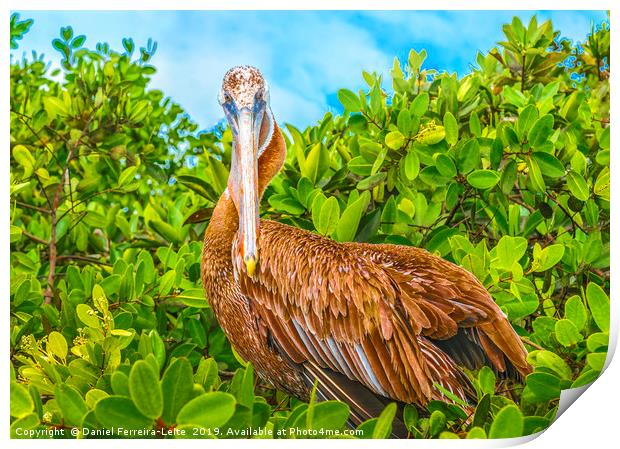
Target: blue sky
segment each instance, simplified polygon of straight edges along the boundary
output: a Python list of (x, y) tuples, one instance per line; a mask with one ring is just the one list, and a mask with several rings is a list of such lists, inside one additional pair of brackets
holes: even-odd
[(534, 12), (540, 21), (551, 18), (556, 29), (560, 29), (563, 36), (579, 41), (584, 39), (593, 23), (598, 24), (607, 18), (605, 11), (298, 11), (120, 11), (116, 12), (29, 11), (20, 13), (21, 18), (33, 18), (36, 22), (12, 54), (18, 57), (35, 49), (57, 62), (60, 55), (51, 47), (51, 40), (59, 35), (60, 26), (71, 25), (77, 34), (86, 34), (86, 46), (94, 47), (97, 42), (107, 42), (115, 49), (122, 50), (121, 38), (132, 37), (138, 46), (145, 45), (149, 36), (158, 42), (158, 50), (152, 62), (158, 70), (151, 84), (181, 104), (202, 129), (210, 128), (223, 117), (216, 99), (222, 76), (228, 68), (240, 64), (252, 64), (262, 70), (270, 85), (272, 109), (278, 121), (291, 123), (300, 127), (315, 123), (327, 110), (339, 110), (335, 94), (339, 88), (346, 87), (355, 90), (364, 86), (360, 71), (365, 70), (388, 74), (395, 55), (403, 61), (411, 48), (427, 50), (428, 57), (424, 67), (466, 74), (478, 51), (486, 52), (502, 39), (501, 24), (510, 22), (513, 15), (519, 15), (526, 23)]

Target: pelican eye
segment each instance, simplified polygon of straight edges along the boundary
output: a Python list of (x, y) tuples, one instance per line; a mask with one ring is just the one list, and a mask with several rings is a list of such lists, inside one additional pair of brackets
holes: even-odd
[(220, 105), (224, 106), (226, 104), (232, 104), (232, 96), (226, 92), (220, 92), (219, 98), (218, 98)]

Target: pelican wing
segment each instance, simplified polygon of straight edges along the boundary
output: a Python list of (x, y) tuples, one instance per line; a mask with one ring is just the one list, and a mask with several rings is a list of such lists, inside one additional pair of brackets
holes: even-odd
[[(490, 360), (499, 371), (505, 369), (504, 354), (519, 368), (525, 367), (525, 349), (499, 309), (476, 279), (464, 270), (422, 250), (388, 245), (341, 244), (308, 232), (270, 221), (262, 221), (259, 243), (260, 264), (253, 278), (246, 276), (237, 248), (233, 247), (233, 263), (241, 290), (252, 301), (252, 306), (266, 327), (272, 342), (294, 362), (307, 367), (318, 377), (317, 368), (341, 374), (379, 395), (405, 402), (422, 404), (443, 396), (434, 386), (436, 382), (463, 399), (472, 386), (458, 366), (459, 358), (450, 352), (461, 354), (464, 360), (483, 362)], [(469, 329), (471, 334), (460, 335), (460, 329)]]

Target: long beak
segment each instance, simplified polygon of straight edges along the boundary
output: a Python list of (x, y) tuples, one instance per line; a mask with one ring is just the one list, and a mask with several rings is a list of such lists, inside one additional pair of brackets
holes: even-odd
[(253, 277), (258, 261), (257, 239), (259, 226), (258, 168), (257, 146), (257, 132), (255, 128), (255, 116), (249, 108), (242, 108), (238, 114), (238, 131), (232, 165), (237, 186), (238, 209), (242, 247), (242, 256), (249, 276)]

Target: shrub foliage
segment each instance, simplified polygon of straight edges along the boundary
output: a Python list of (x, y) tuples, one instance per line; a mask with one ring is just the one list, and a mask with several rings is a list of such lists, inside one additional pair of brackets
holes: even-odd
[[(225, 188), (231, 153), (231, 132), (219, 126), (205, 133), (164, 93), (149, 86), (155, 42), (137, 50), (132, 39), (123, 39), (121, 52), (101, 43), (85, 48), (86, 37), (66, 26), (52, 44), (62, 55), (61, 69), (54, 69), (39, 55), (11, 61), (11, 317), (11, 435), (34, 436), (26, 431), (57, 429), (63, 436), (106, 436), (105, 429), (124, 428), (125, 435), (206, 437), (297, 436), (286, 429), (299, 428), (309, 436), (330, 436), (346, 428), (348, 405), (334, 401), (306, 404), (275, 390), (231, 349), (204, 296), (200, 279), (201, 237), (214, 204)], [(262, 203), (263, 216), (323, 234), (339, 241), (385, 242), (421, 246), (470, 270), (486, 286), (525, 341), (534, 370), (520, 385), (500, 380), (488, 367), (470, 374), (479, 398), (473, 417), (456, 397), (453, 402), (432, 402), (423, 411), (407, 405), (403, 418), (413, 438), (495, 438), (525, 435), (547, 427), (555, 414), (561, 390), (593, 382), (604, 366), (609, 334), (609, 26), (595, 28), (581, 46), (562, 39), (550, 22), (539, 24), (534, 17), (526, 27), (518, 18), (503, 27), (505, 40), (486, 54), (478, 54), (470, 74), (462, 77), (424, 67), (426, 52), (412, 50), (404, 63), (395, 58), (390, 81), (364, 71), (366, 90), (338, 90), (343, 114), (328, 113), (315, 125), (302, 130), (288, 124), (284, 126), (288, 147), (286, 166), (270, 185)], [(386, 438), (397, 409), (392, 404), (376, 419), (363, 423), (357, 436)], [(11, 46), (16, 47), (33, 22), (11, 17)]]

